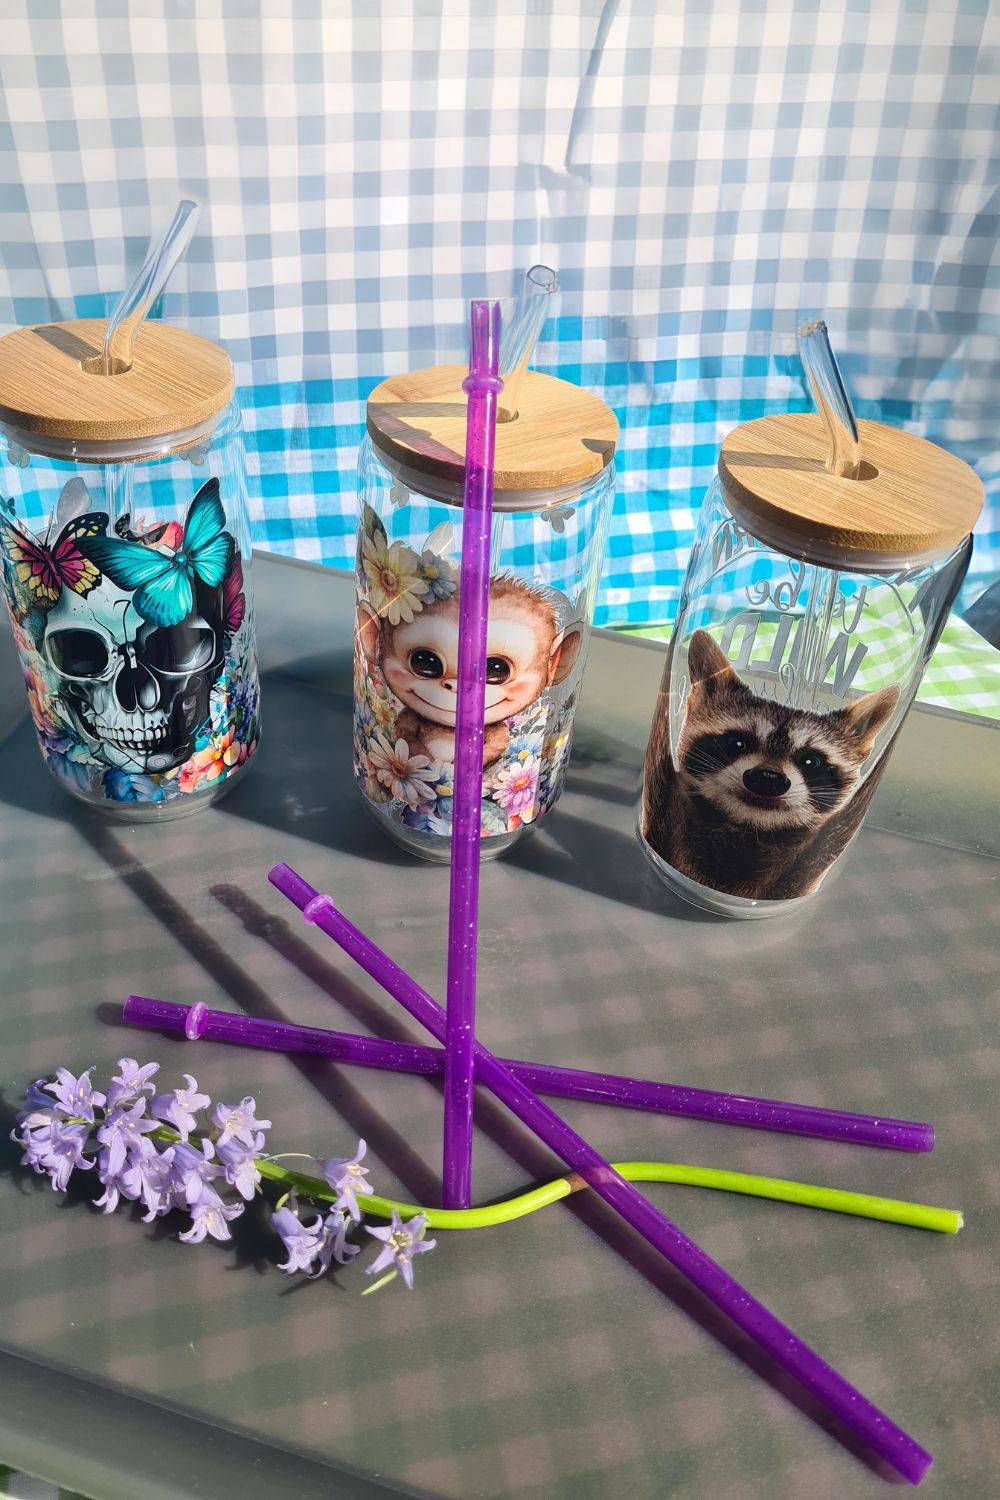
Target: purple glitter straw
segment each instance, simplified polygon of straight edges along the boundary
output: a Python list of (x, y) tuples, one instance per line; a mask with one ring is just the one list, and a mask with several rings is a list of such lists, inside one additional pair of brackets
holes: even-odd
[[(897, 1150), (925, 1152), (933, 1148), (933, 1127), (929, 1124), (881, 1118), (773, 1100), (724, 1093), (557, 1066), (504, 1058), (499, 1059), (520, 1081), (539, 1093), (606, 1105)], [(189, 1037), (281, 1052), (324, 1056), (339, 1063), (426, 1076), (440, 1076), (444, 1070), (444, 1051), (417, 1043), (405, 1043), (241, 1015), (204, 1007), (130, 995), (123, 1005), (123, 1022), (136, 1026)], [(371, 944), (367, 945), (376, 958), (385, 957)]]
[(460, 583), (457, 694), (447, 974), (447, 1020), (445, 1032), (442, 1206), (449, 1209), (466, 1209), (471, 1203), (473, 1086), (478, 936), (479, 873), (490, 548), (497, 397), (503, 384), (498, 374), (500, 346), (500, 303), (476, 300), (471, 303), (471, 370), (462, 387), (468, 395)]
[[(475, 1063), (479, 1080), (696, 1288), (854, 1434), (911, 1483), (918, 1484), (933, 1461), (931, 1455), (813, 1351), (652, 1204), (495, 1057), (475, 1041)], [(337, 910), (329, 896), (320, 894), (287, 865), (278, 864), (269, 871), (269, 881), (387, 990), (441, 1042), (446, 1032), (446, 1012), (414, 981), (384, 953), (375, 961), (366, 937)]]

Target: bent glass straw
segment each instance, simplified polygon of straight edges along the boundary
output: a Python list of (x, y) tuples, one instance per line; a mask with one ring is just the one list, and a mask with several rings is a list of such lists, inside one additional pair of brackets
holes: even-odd
[[(577, 1069), (504, 1058), (503, 1062), (521, 1082), (538, 1093), (650, 1112), (904, 1151), (927, 1152), (933, 1148), (934, 1134), (931, 1124), (882, 1118), (800, 1104), (718, 1092)], [(130, 995), (122, 1006), (124, 1023), (189, 1037), (282, 1052), (324, 1056), (340, 1063), (427, 1076), (440, 1076), (444, 1070), (444, 1052), (436, 1048), (263, 1019), (210, 1008)], [(376, 961), (386, 956), (366, 939), (366, 947)]]
[[(829, 474), (853, 481), (859, 479), (862, 469), (859, 431), (855, 412), (830, 341), (826, 322), (819, 318), (799, 323), (797, 333), (799, 354), (815, 406), (827, 429), (830, 444), (824, 466)], [(794, 648), (794, 668), (806, 692), (805, 706), (816, 708), (825, 676), (828, 636), (840, 591), (840, 573), (808, 563), (798, 593), (805, 602)]]
[(107, 321), (103, 349), (103, 372), (105, 376), (128, 371), (132, 367), (135, 342), (139, 328), (156, 299), (164, 289), (177, 264), (186, 252), (198, 220), (199, 206), (192, 200), (184, 199), (179, 204), (170, 223), (159, 238), (150, 242), (145, 259), (114, 307)]
[(827, 427), (830, 439), (830, 449), (826, 464), (827, 472), (840, 477), (858, 479), (861, 467), (860, 437), (855, 413), (830, 341), (827, 326), (823, 318), (800, 323), (797, 330), (798, 349), (814, 402)]
[[(503, 384), (497, 419), (502, 423), (514, 420), (518, 414), (521, 385), (545, 320), (555, 312), (560, 281), (555, 269), (538, 263), (526, 272), (520, 293), (515, 300), (511, 317), (504, 316), (500, 349), (499, 371)], [(506, 313), (506, 300), (503, 304)]]
[[(849, 1430), (912, 1484), (919, 1483), (933, 1462), (932, 1456), (798, 1337), (663, 1214), (515, 1076), (513, 1072), (476, 1041), (475, 1056), (479, 1079), (521, 1120), (678, 1271)], [(440, 1041), (446, 1029), (445, 1011), (403, 970), (384, 955), (376, 962), (363, 935), (335, 907), (330, 897), (320, 894), (287, 865), (278, 864), (269, 871), (269, 881), (385, 988), (389, 978), (393, 995)]]
[(445, 1041), (442, 1207), (467, 1209), (471, 1203), (473, 1066), (478, 945), (478, 910), (489, 576), (496, 413), (499, 390), (500, 314), (499, 303), (476, 299), (471, 305), (471, 352), (469, 374), (462, 386), (468, 397), (460, 581), (457, 693), (447, 972), (447, 1021)]

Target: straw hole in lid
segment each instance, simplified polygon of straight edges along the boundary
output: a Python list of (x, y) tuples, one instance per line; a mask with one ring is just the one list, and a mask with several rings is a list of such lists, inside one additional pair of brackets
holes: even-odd
[[(824, 460), (796, 453), (780, 454), (766, 451), (754, 452), (743, 451), (732, 455), (729, 462), (733, 470), (762, 468), (772, 472), (785, 470), (804, 475), (829, 475), (830, 471)], [(879, 476), (880, 469), (868, 460), (862, 459), (858, 464), (856, 472), (849, 475), (834, 475), (830, 477), (846, 479), (850, 483), (873, 480)], [(598, 445), (585, 441), (585, 446), (589, 444), (595, 451), (600, 451)]]
[(81, 360), (81, 369), (86, 373), (90, 374), (115, 376), (127, 373), (131, 370), (132, 365), (121, 358), (115, 357), (111, 360), (110, 369), (105, 370), (103, 353)]

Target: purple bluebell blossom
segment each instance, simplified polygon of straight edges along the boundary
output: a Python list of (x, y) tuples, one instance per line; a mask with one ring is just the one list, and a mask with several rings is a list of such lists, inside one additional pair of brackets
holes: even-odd
[(11, 1133), (11, 1140), (20, 1141), (19, 1130), (31, 1131), (44, 1130), (62, 1117), (63, 1112), (52, 1096), (43, 1089), (47, 1080), (39, 1079), (29, 1086), (23, 1097), (25, 1107), (17, 1114), (17, 1129)]
[(220, 1131), (216, 1144), (221, 1147), (234, 1138), (249, 1147), (253, 1146), (256, 1132), (270, 1128), (272, 1121), (257, 1119), (255, 1115), (256, 1106), (255, 1099), (251, 1096), (246, 1096), (239, 1105), (218, 1104), (214, 1107), (211, 1118), (213, 1123)]
[(93, 1124), (95, 1107), (104, 1106), (105, 1094), (93, 1090), (90, 1075), (92, 1068), (77, 1076), (64, 1068), (58, 1068), (56, 1078), (45, 1086), (66, 1114)]
[(31, 1130), (25, 1129), (22, 1133), (11, 1131), (11, 1139), (22, 1148), (22, 1164), (29, 1167), (38, 1174), (48, 1171), (49, 1152), (51, 1141), (51, 1131), (56, 1121), (51, 1121), (46, 1125), (41, 1125)]
[(304, 1224), (291, 1209), (283, 1206), (274, 1211), (271, 1224), (280, 1237), (288, 1256), (287, 1260), (278, 1264), (278, 1268), (287, 1274), (312, 1271), (313, 1263), (320, 1255), (323, 1244), (323, 1220), (318, 1214), (311, 1224)]
[(435, 1248), (436, 1240), (422, 1238), (427, 1222), (426, 1215), (419, 1214), (404, 1224), (397, 1210), (393, 1210), (390, 1225), (384, 1228), (364, 1227), (370, 1235), (383, 1242), (383, 1248), (373, 1263), (365, 1269), (367, 1275), (374, 1275), (391, 1265), (399, 1272), (408, 1288), (413, 1289), (413, 1273), (412, 1260), (415, 1255)]
[(65, 1191), (71, 1174), (77, 1168), (88, 1170), (93, 1168), (94, 1162), (82, 1154), (88, 1137), (87, 1125), (53, 1119), (48, 1125), (34, 1130), (25, 1130), (23, 1135), (11, 1134), (24, 1150), (23, 1162), (39, 1174), (48, 1173), (54, 1191)]
[[(153, 1080), (159, 1065), (122, 1057), (105, 1095), (92, 1088), (90, 1068), (78, 1076), (61, 1067), (53, 1080), (37, 1079), (27, 1088), (12, 1138), (22, 1147), (24, 1164), (50, 1177), (55, 1190), (64, 1192), (74, 1169), (95, 1170), (104, 1190), (94, 1205), (109, 1214), (124, 1200), (141, 1203), (145, 1223), (180, 1209), (190, 1214), (190, 1224), (179, 1236), (185, 1243), (231, 1239), (230, 1223), (244, 1212), (245, 1203), (223, 1199), (224, 1183), (249, 1203), (259, 1189), (262, 1175), (257, 1161), (265, 1157), (265, 1132), (272, 1122), (257, 1118), (255, 1098), (247, 1095), (238, 1105), (216, 1104), (198, 1090), (196, 1079), (185, 1074), (185, 1087), (157, 1095)], [(367, 1148), (361, 1140), (353, 1157), (325, 1161), (322, 1171), (336, 1192), (336, 1202), (306, 1224), (299, 1219), (294, 1203), (273, 1213), (273, 1224), (286, 1249), (281, 1270), (319, 1276), (354, 1259), (360, 1250), (347, 1239), (352, 1224), (362, 1217), (357, 1199), (373, 1192), (362, 1164)], [(371, 1273), (390, 1265), (412, 1286), (412, 1256), (434, 1245), (422, 1239), (426, 1218), (420, 1214), (406, 1225), (394, 1214), (391, 1229), (369, 1231), (384, 1243)], [(164, 1146), (152, 1138), (160, 1120), (173, 1128), (181, 1138)], [(196, 1133), (197, 1113), (210, 1106), (212, 1135)]]
[(350, 1224), (341, 1210), (335, 1209), (328, 1213), (322, 1224), (318, 1254), (319, 1265), (313, 1275), (318, 1276), (329, 1270), (331, 1262), (335, 1260), (339, 1265), (347, 1265), (359, 1252), (359, 1247), (348, 1242), (346, 1238)]
[(222, 1175), (222, 1169), (214, 1160), (215, 1150), (210, 1140), (204, 1139), (194, 1143), (188, 1142), (176, 1143), (172, 1149), (173, 1177), (172, 1188), (174, 1205), (180, 1207), (188, 1207), (199, 1200), (205, 1187)]
[(282, 1240), (288, 1259), (278, 1265), (287, 1275), (302, 1271), (314, 1278), (326, 1273), (334, 1260), (340, 1265), (347, 1265), (359, 1252), (358, 1248), (347, 1241), (348, 1222), (341, 1210), (333, 1209), (324, 1218), (318, 1214), (310, 1223), (303, 1223), (292, 1209), (283, 1206), (272, 1214), (272, 1225)]
[(143, 1136), (156, 1128), (156, 1121), (144, 1118), (147, 1100), (142, 1096), (128, 1108), (118, 1108), (109, 1112), (104, 1122), (97, 1131), (97, 1138), (100, 1144), (108, 1148), (108, 1169), (113, 1175), (119, 1172), (131, 1147), (141, 1152), (153, 1150), (152, 1144), (143, 1141)]
[(39, 1078), (28, 1085), (23, 1094), (23, 1100), (24, 1108), (18, 1117), (20, 1123), (27, 1123), (27, 1116), (33, 1113), (43, 1114), (47, 1118), (52, 1118), (58, 1107), (48, 1089), (49, 1079)]
[(216, 1153), (228, 1184), (235, 1187), (242, 1197), (248, 1201), (252, 1199), (261, 1180), (261, 1176), (256, 1164), (256, 1159), (263, 1151), (265, 1140), (264, 1132), (258, 1132), (249, 1147), (239, 1140), (231, 1139), (218, 1146)]
[(53, 1190), (63, 1192), (74, 1169), (91, 1170), (95, 1163), (83, 1155), (88, 1131), (82, 1126), (57, 1124), (52, 1126), (51, 1135), (49, 1170)]
[(179, 1239), (187, 1243), (201, 1243), (208, 1235), (221, 1242), (232, 1238), (228, 1223), (244, 1212), (244, 1204), (226, 1204), (213, 1188), (206, 1186), (197, 1202), (191, 1206), (192, 1225), (189, 1230), (179, 1235)]
[(191, 1075), (184, 1074), (188, 1086), (163, 1095), (157, 1095), (152, 1101), (151, 1112), (155, 1117), (176, 1129), (182, 1141), (186, 1142), (191, 1132), (197, 1125), (196, 1112), (212, 1102), (209, 1095), (197, 1092), (197, 1080)]
[(126, 1188), (126, 1196), (141, 1201), (146, 1211), (143, 1216), (143, 1222), (150, 1222), (166, 1214), (174, 1205), (175, 1174), (174, 1159), (174, 1147), (170, 1146), (161, 1153), (154, 1149), (144, 1152), (130, 1151), (129, 1167), (121, 1176)]
[(362, 1138), (353, 1157), (344, 1159), (329, 1159), (320, 1163), (324, 1178), (338, 1195), (334, 1207), (345, 1211), (354, 1222), (360, 1222), (361, 1214), (357, 1200), (357, 1194), (372, 1194), (374, 1190), (366, 1180), (368, 1170), (360, 1165), (366, 1153), (366, 1143)]
[(109, 1149), (104, 1147), (98, 1154), (96, 1164), (99, 1179), (105, 1188), (104, 1194), (95, 1201), (95, 1206), (101, 1208), (105, 1215), (114, 1212), (121, 1198), (132, 1201), (139, 1195), (132, 1162), (128, 1157), (118, 1172), (112, 1173), (109, 1164)]
[(148, 1081), (159, 1071), (158, 1063), (151, 1063), (141, 1066), (133, 1058), (120, 1058), (118, 1062), (119, 1073), (113, 1076), (109, 1085), (107, 1099), (108, 1108), (112, 1109), (126, 1103), (130, 1103), (141, 1093), (154, 1093), (155, 1086)]

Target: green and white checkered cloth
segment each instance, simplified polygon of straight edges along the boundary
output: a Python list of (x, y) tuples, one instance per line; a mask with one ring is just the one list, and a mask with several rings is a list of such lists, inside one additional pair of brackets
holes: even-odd
[[(975, 715), (1000, 719), (1000, 653), (957, 615), (952, 615), (947, 622), (940, 641), (925, 672), (917, 697), (920, 702)], [(879, 654), (872, 651), (856, 684), (868, 692), (897, 679), (891, 674), (883, 676), (878, 673)], [(628, 629), (621, 633), (652, 639), (669, 640), (673, 630), (672, 622)], [(887, 646), (895, 637), (888, 617), (885, 622)], [(865, 637), (871, 647), (871, 633)], [(759, 634), (763, 641), (763, 625)]]

